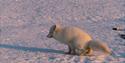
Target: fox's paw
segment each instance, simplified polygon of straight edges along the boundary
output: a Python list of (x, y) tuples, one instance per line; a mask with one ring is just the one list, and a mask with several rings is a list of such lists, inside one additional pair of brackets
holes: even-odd
[(70, 52), (65, 52), (65, 54), (76, 55), (76, 53)]
[(65, 52), (65, 54), (71, 54), (71, 52)]
[(70, 54), (72, 55), (76, 55), (76, 53), (74, 52), (72, 53)]
[(95, 56), (92, 54), (84, 54), (84, 56)]

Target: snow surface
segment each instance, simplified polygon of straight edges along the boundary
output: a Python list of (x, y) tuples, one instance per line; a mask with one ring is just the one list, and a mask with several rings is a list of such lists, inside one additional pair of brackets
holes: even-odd
[[(116, 54), (111, 56), (105, 56), (107, 57), (103, 58), (105, 63), (125, 63), (125, 40), (119, 37), (118, 34), (121, 33), (125, 33), (124, 31), (113, 31), (112, 28), (118, 26), (125, 28), (125, 0), (0, 0), (0, 63), (80, 63), (79, 58), (79, 56), (68, 55), (62, 54), (67, 51), (67, 46), (59, 43), (59, 42), (53, 39), (50, 39), (45, 36), (49, 33), (48, 32), (49, 28), (54, 24), (52, 23), (62, 23), (63, 26), (75, 26), (80, 27), (80, 28), (85, 30), (95, 39), (99, 39), (107, 43), (112, 50)], [(84, 56), (84, 60), (83, 63), (101, 63), (99, 62), (101, 58), (93, 60), (90, 59), (95, 57), (88, 57)], [(97, 57), (102, 55), (97, 55)]]

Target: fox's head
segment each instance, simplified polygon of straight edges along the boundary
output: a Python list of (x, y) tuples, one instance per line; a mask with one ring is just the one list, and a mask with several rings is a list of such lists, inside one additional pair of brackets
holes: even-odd
[(58, 31), (59, 33), (60, 28), (61, 30), (60, 25), (54, 24), (56, 25), (52, 25), (49, 31), (49, 34), (46, 36), (49, 38), (53, 38), (54, 36), (54, 34), (55, 36)]

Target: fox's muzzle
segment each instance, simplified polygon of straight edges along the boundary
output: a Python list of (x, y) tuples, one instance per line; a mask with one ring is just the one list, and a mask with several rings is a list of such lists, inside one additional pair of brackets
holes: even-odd
[(48, 38), (52, 38), (54, 36), (52, 34), (48, 34), (47, 36)]

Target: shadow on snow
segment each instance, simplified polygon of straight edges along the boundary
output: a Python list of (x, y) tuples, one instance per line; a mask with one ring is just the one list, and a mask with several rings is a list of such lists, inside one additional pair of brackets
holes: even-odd
[(36, 52), (40, 52), (49, 53), (53, 53), (64, 54), (64, 51), (51, 49), (47, 48), (42, 48), (30, 47), (19, 46), (13, 45), (4, 44), (0, 44), (0, 48), (6, 48), (19, 50), (25, 51)]

